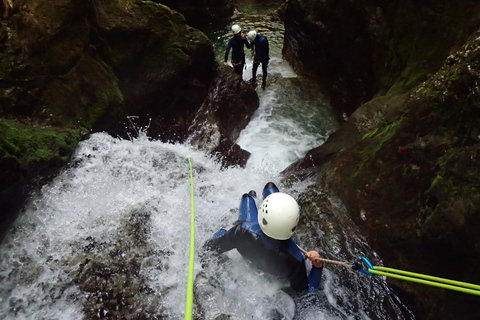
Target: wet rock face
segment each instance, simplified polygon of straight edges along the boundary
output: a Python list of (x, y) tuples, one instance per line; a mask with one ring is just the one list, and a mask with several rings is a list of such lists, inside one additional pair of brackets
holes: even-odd
[(247, 125), (253, 113), (259, 106), (259, 98), (253, 86), (243, 81), (228, 67), (221, 67), (209, 92), (208, 96), (199, 110), (189, 129), (189, 141), (192, 145), (197, 146), (215, 155), (219, 156), (224, 165), (239, 165), (244, 166), (249, 157), (249, 153), (241, 148), (235, 143), (240, 133)]
[(460, 46), (477, 27), (478, 18), (469, 14), (478, 10), (478, 4), (473, 1), (466, 1), (459, 4), (454, 1), (445, 1), (441, 3), (428, 1), (405, 1), (400, 4), (389, 1), (353, 1), (345, 0), (307, 1), (293, 0), (286, 3), (284, 12), (285, 26), (285, 37), (284, 56), (297, 70), (319, 80), (341, 119), (350, 116), (360, 105), (379, 95), (405, 92), (419, 82), (425, 80), (438, 69), (449, 54), (450, 47)]
[[(332, 135), (324, 145), (310, 152), (304, 160), (291, 167), (292, 172), (299, 171), (297, 177), (312, 171), (319, 173), (317, 183), (340, 197), (352, 218), (366, 235), (372, 248), (379, 253), (385, 266), (477, 284), (480, 283), (477, 265), (480, 258), (478, 231), (480, 227), (480, 198), (475, 190), (480, 188), (478, 155), (480, 151), (479, 110), (480, 56), (480, 33), (473, 33), (464, 46), (446, 59), (442, 67), (429, 79), (407, 94), (386, 96), (362, 105), (351, 117), (343, 128)], [(419, 319), (453, 318), (473, 319), (477, 317), (478, 302), (476, 297), (446, 290), (389, 279), (396, 287), (413, 294), (424, 307), (416, 309)]]
[(201, 104), (207, 93), (216, 67), (211, 43), (204, 34), (188, 26), (182, 15), (162, 5), (146, 1), (127, 1), (120, 4), (101, 2), (55, 1), (41, 1), (34, 3), (16, 2), (7, 19), (2, 20), (2, 51), (0, 62), (2, 66), (1, 88), (2, 104), (1, 116), (18, 120), (30, 119), (36, 124), (56, 126), (80, 126), (89, 130), (105, 130), (115, 135), (125, 135), (125, 124), (130, 124), (126, 116), (138, 116), (138, 126), (149, 123), (152, 133), (160, 133), (168, 126), (180, 125), (185, 127)]
[(90, 319), (125, 319), (129, 318), (156, 319), (167, 317), (162, 314), (161, 301), (161, 293), (148, 286), (145, 278), (145, 269), (161, 273), (165, 266), (161, 258), (168, 258), (169, 252), (160, 253), (153, 250), (146, 240), (150, 231), (150, 216), (139, 210), (126, 214), (122, 227), (118, 231), (118, 240), (114, 243), (106, 243), (103, 239), (90, 237), (86, 238), (83, 243), (79, 243), (78, 256), (72, 260), (73, 266), (66, 268), (84, 294), (80, 299), (83, 305), (86, 317)]
[(331, 99), (332, 104), (337, 110), (340, 118), (344, 112), (348, 117), (361, 103), (370, 99), (375, 89), (374, 80), (373, 60), (374, 40), (369, 28), (367, 10), (365, 6), (365, 1), (356, 2), (344, 1), (289, 1), (285, 8), (285, 44), (283, 53), (286, 59), (293, 64), (296, 70), (320, 80)]

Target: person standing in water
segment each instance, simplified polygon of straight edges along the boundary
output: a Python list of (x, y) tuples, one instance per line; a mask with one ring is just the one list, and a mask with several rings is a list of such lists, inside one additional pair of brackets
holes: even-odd
[(262, 70), (263, 74), (262, 81), (262, 89), (265, 89), (266, 85), (267, 74), (267, 70), (270, 57), (269, 56), (269, 46), (268, 39), (264, 36), (258, 33), (254, 29), (253, 31), (248, 32), (247, 36), (251, 46), (251, 51), (253, 55), (252, 81), (254, 85), (256, 82), (256, 75), (260, 62), (262, 65)]
[(237, 24), (234, 24), (231, 29), (234, 35), (228, 40), (224, 61), (224, 65), (228, 67), (228, 57), (231, 49), (232, 51), (232, 55), (231, 60), (235, 73), (239, 74), (242, 78), (243, 74), (243, 70), (245, 65), (245, 60), (244, 45), (250, 50), (250, 45), (245, 36), (241, 31), (241, 27)]
[(221, 229), (214, 234), (212, 238), (204, 244), (205, 252), (212, 252), (218, 254), (234, 249), (238, 250), (240, 254), (257, 268), (290, 282), (290, 288), (298, 292), (315, 291), (319, 288), (322, 275), (323, 265), (318, 251), (310, 251), (306, 253), (306, 258), (312, 262), (312, 267), (308, 275), (304, 257), (292, 237), (298, 223), (300, 215), (299, 207), (295, 199), (287, 194), (281, 193), (272, 181), (265, 185), (263, 192), (264, 199), (258, 212), (255, 201), (256, 194), (253, 190), (243, 195), (240, 205), (240, 214), (234, 226), (230, 230)]

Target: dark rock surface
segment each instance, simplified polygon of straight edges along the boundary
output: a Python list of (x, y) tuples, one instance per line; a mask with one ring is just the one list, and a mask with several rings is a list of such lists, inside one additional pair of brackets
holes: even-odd
[(323, 87), (340, 119), (344, 119), (349, 116), (362, 104), (379, 95), (401, 93), (411, 88), (420, 81), (424, 80), (438, 69), (452, 47), (461, 46), (469, 35), (478, 27), (478, 14), (479, 4), (475, 1), (464, 1), (460, 4), (454, 1), (408, 1), (396, 2), (363, 0), (359, 1), (343, 0), (310, 1), (292, 0), (285, 3), (283, 12), (285, 24), (285, 43), (283, 51), (286, 59), (300, 72), (320, 80)]
[[(325, 144), (309, 152), (306, 157), (286, 170), (289, 178), (316, 180), (318, 188), (324, 188), (331, 197), (340, 199), (359, 228), (366, 234), (368, 242), (381, 257), (385, 266), (476, 284), (480, 283), (477, 265), (480, 260), (480, 238), (478, 232), (480, 225), (480, 198), (477, 193), (480, 187), (478, 155), (480, 151), (480, 133), (479, 128), (480, 106), (480, 32), (472, 34), (464, 46), (446, 59), (440, 70), (407, 94), (382, 96), (366, 103), (354, 112), (343, 127), (329, 137)], [(475, 319), (478, 314), (478, 297), (472, 295), (388, 278), (389, 282), (410, 299), (418, 319), (434, 319), (447, 318)]]
[(189, 141), (192, 145), (197, 146), (217, 156), (225, 166), (236, 165), (244, 166), (249, 157), (249, 153), (241, 148), (235, 143), (242, 129), (246, 127), (253, 113), (259, 106), (259, 98), (254, 88), (249, 84), (240, 79), (238, 75), (232, 72), (231, 67), (221, 67), (210, 89), (208, 96), (199, 110), (189, 129)]

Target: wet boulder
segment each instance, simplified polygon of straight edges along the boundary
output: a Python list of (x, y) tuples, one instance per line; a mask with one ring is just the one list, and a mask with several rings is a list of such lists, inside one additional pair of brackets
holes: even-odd
[(249, 152), (242, 149), (235, 142), (239, 136), (240, 132), (246, 127), (252, 116), (254, 111), (259, 107), (259, 98), (254, 88), (251, 84), (244, 81), (228, 67), (220, 67), (207, 97), (198, 112), (189, 129), (189, 141), (192, 145), (197, 146), (214, 155), (217, 155), (224, 165), (237, 165), (244, 166), (249, 156)]

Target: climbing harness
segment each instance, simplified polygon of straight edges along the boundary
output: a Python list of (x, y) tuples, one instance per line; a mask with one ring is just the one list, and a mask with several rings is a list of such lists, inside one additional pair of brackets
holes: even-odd
[[(480, 296), (480, 285), (478, 285), (437, 277), (416, 273), (390, 268), (377, 266), (373, 266), (369, 260), (362, 256), (360, 261), (350, 263), (339, 261), (322, 258), (316, 258), (318, 260), (340, 265), (372, 276), (375, 275), (379, 275), (423, 284), (457, 291)], [(307, 251), (297, 245), (301, 252), (307, 257)], [(362, 268), (362, 262), (366, 264), (367, 268)]]
[(193, 293), (194, 271), (194, 245), (195, 241), (194, 232), (194, 198), (193, 177), (192, 166), (191, 161), (189, 157), (187, 157), (189, 163), (190, 173), (191, 195), (191, 222), (190, 245), (189, 268), (188, 277), (186, 297), (185, 320), (191, 320), (193, 315)]

